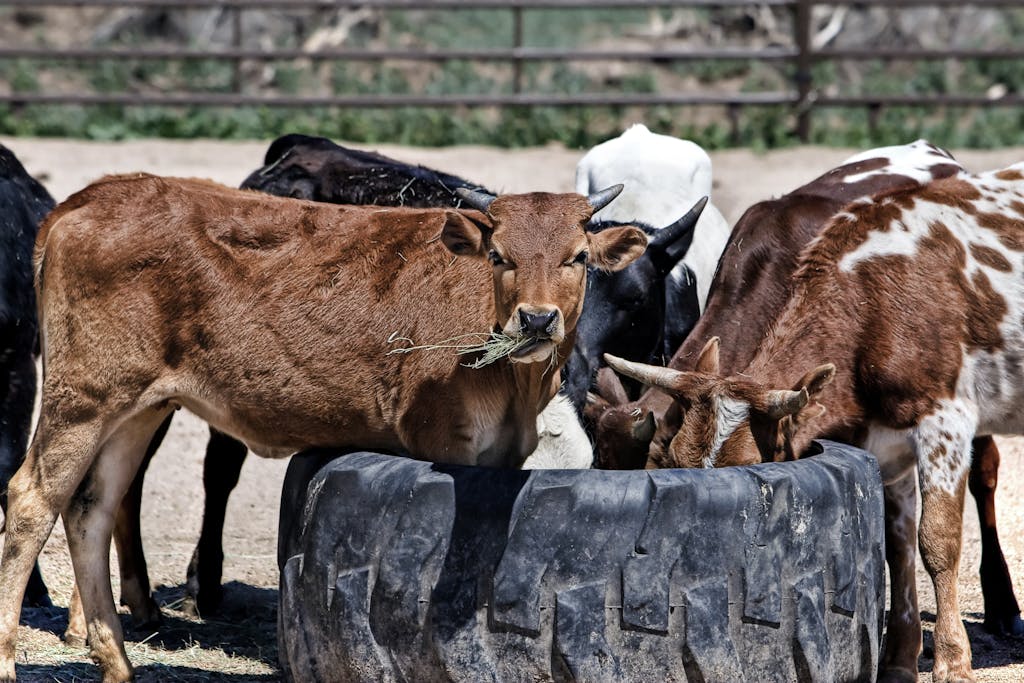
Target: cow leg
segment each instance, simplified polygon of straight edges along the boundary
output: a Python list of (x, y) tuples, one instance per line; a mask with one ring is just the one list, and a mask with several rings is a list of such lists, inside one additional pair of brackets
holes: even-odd
[(937, 610), (934, 634), (935, 651), (933, 677), (935, 683), (958, 683), (975, 680), (972, 672), (970, 644), (960, 615), (957, 583), (962, 541), (963, 504), (970, 464), (970, 451), (976, 420), (970, 407), (951, 403), (941, 407), (938, 412), (922, 420), (915, 433), (922, 507), (919, 540), (921, 555), (935, 591)]
[(133, 671), (124, 649), (123, 634), (114, 603), (108, 568), (111, 538), (118, 509), (139, 468), (154, 433), (166, 416), (167, 410), (148, 409), (122, 423), (106, 441), (64, 512), (64, 520), (68, 542), (86, 621), (90, 654), (102, 670), (104, 683), (118, 683), (132, 679)]
[[(36, 368), (30, 352), (31, 344), (27, 344), (25, 352), (5, 368), (0, 368), (0, 377), (7, 377), (7, 382), (0, 406), (0, 414), (3, 418), (0, 422), (0, 506), (6, 518), (7, 506), (7, 489), (9, 481), (24, 459), (29, 435), (36, 385)], [(37, 562), (33, 567), (26, 590), (23, 607), (52, 607), (52, 603)]]
[(3, 558), (0, 564), (0, 680), (13, 680), (15, 673), (14, 662), (16, 638), (22, 600), (34, 564), (57, 518), (93, 461), (102, 425), (91, 423), (52, 428), (44, 409), (25, 462), (10, 481)]
[(890, 587), (890, 607), (887, 622), (884, 654), (880, 663), (878, 681), (911, 683), (917, 680), (918, 657), (922, 647), (922, 639), (916, 587), (916, 563), (917, 517), (916, 482), (913, 476), (906, 475), (884, 487), (885, 513), (885, 547)]
[[(149, 463), (161, 444), (173, 417), (173, 412), (164, 419), (148, 445), (143, 461), (120, 505), (115, 522), (114, 533), (121, 579), (121, 597), (120, 604), (128, 606), (132, 615), (133, 625), (138, 628), (151, 628), (159, 624), (161, 618), (159, 607), (151, 595), (147, 566), (142, 545), (140, 520), (141, 502), (145, 473)], [(69, 624), (63, 636), (64, 641), (69, 645), (82, 646), (86, 645), (87, 627), (77, 584), (73, 591), (69, 609)]]
[(157, 626), (160, 621), (160, 610), (152, 595), (141, 536), (141, 508), (144, 478), (149, 464), (165, 437), (174, 416), (170, 412), (160, 425), (147, 446), (143, 460), (129, 488), (120, 505), (115, 522), (114, 535), (118, 556), (121, 581), (121, 594), (120, 603), (129, 607), (134, 625), (139, 628)]
[(1000, 455), (992, 436), (976, 438), (972, 444), (973, 453), (969, 483), (969, 489), (976, 503), (981, 531), (982, 553), (980, 571), (980, 576), (985, 608), (984, 628), (987, 632), (1003, 635), (1024, 636), (1024, 623), (1021, 619), (1019, 606), (1014, 594), (1012, 582), (1000, 544), (997, 529), (995, 509), (995, 494), (997, 486)]
[(205, 503), (201, 535), (187, 569), (187, 594), (183, 607), (184, 611), (198, 616), (213, 613), (219, 607), (223, 596), (221, 583), (223, 563), (223, 531), (228, 497), (237, 484), (247, 452), (246, 446), (235, 439), (211, 427), (209, 440), (204, 463), (204, 478)]

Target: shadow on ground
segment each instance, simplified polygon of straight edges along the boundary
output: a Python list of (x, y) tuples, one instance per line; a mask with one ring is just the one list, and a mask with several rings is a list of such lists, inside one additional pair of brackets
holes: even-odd
[[(140, 682), (173, 681), (229, 681), (236, 683), (280, 680), (277, 673), (263, 673), (268, 668), (277, 671), (276, 609), (277, 589), (256, 587), (233, 581), (224, 586), (224, 601), (220, 611), (205, 620), (191, 617), (178, 610), (185, 593), (184, 585), (158, 587), (153, 596), (161, 606), (162, 622), (157, 629), (134, 629), (129, 615), (121, 614), (129, 657), (136, 666), (136, 680)], [(90, 663), (68, 661), (60, 664), (28, 663), (18, 665), (19, 681), (90, 681), (99, 679), (99, 670)], [(68, 609), (60, 607), (30, 608), (23, 610), (22, 624), (59, 638), (67, 627)], [(86, 651), (61, 644), (55, 646), (62, 654), (74, 652), (72, 660), (85, 655)], [(207, 657), (220, 657), (216, 667)]]

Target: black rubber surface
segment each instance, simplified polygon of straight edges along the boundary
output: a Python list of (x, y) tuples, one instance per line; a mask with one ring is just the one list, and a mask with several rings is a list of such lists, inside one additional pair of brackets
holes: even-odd
[(283, 491), (279, 549), (281, 576), (279, 623), (280, 659), (288, 681), (830, 681), (875, 680), (884, 605), (882, 488), (875, 458), (855, 448), (823, 441), (824, 454), (796, 462), (714, 470), (607, 471), (519, 471), (447, 466), (372, 453), (301, 455), (292, 459)]

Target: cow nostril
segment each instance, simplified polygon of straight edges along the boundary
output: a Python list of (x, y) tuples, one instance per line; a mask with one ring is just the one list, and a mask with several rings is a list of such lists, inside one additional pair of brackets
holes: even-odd
[(552, 331), (551, 329), (557, 317), (557, 311), (550, 311), (545, 313), (539, 314), (528, 313), (520, 309), (519, 313), (520, 325), (520, 329), (523, 334), (534, 335), (543, 334), (550, 335)]
[(545, 316), (542, 317), (544, 322), (543, 327), (544, 331), (550, 334), (557, 317), (557, 311), (551, 311)]

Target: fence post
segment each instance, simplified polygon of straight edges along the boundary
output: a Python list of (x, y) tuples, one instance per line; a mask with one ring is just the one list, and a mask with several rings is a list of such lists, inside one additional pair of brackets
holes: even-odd
[[(522, 7), (516, 5), (513, 9), (513, 47), (517, 51), (523, 46), (523, 28)], [(513, 90), (515, 94), (520, 94), (522, 90), (522, 60), (517, 56), (513, 56)]]
[[(242, 7), (237, 5), (231, 10), (232, 28), (231, 40), (233, 48), (238, 51), (243, 45), (242, 35), (242, 23), (241, 19)], [(241, 94), (242, 90), (242, 60), (236, 55), (233, 61), (232, 87), (235, 94)]]
[(797, 111), (797, 133), (802, 143), (807, 143), (810, 137), (812, 78), (811, 40), (810, 38), (813, 0), (797, 0), (795, 20), (795, 40), (798, 53), (796, 58), (795, 81), (798, 94)]

